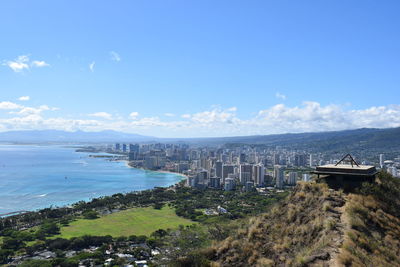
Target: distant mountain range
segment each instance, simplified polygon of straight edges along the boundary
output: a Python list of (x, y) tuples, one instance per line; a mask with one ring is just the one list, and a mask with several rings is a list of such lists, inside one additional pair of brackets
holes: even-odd
[(400, 151), (400, 127), (396, 128), (388, 128), (384, 129), (366, 128), (351, 130), (324, 132), (306, 133), (284, 134), (236, 137), (205, 139), (191, 139), (191, 141), (225, 144), (232, 146), (239, 144), (250, 144), (258, 146), (274, 147), (275, 146), (289, 147), (293, 149), (304, 149), (310, 151), (320, 152), (327, 151), (333, 152), (354, 151), (366, 150), (373, 151)]
[(271, 147), (275, 146), (290, 147), (294, 149), (303, 149), (319, 151), (336, 151), (345, 150), (350, 151), (366, 149), (371, 150), (375, 150), (400, 151), (400, 127), (398, 128), (377, 129), (371, 128), (365, 128), (353, 130), (307, 133), (284, 134), (228, 137), (208, 138), (160, 138), (127, 133), (118, 132), (110, 130), (98, 132), (87, 132), (81, 131), (71, 132), (55, 130), (19, 131), (0, 132), (0, 142), (23, 143), (90, 143), (113, 142), (172, 142), (176, 143), (181, 142), (192, 144), (213, 145), (219, 145), (234, 146), (242, 144)]

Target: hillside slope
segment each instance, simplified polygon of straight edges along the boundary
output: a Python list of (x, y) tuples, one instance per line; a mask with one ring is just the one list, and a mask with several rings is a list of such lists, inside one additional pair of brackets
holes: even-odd
[(251, 220), (248, 228), (239, 230), (236, 236), (227, 239), (214, 247), (218, 266), (248, 266), (289, 265), (319, 265), (323, 262), (327, 262), (338, 253), (338, 248), (343, 241), (344, 227), (341, 222), (342, 211), (345, 203), (345, 197), (343, 193), (331, 190), (324, 184), (300, 183), (289, 198), (270, 212)]
[(386, 174), (380, 174), (377, 184), (364, 186), (359, 193), (347, 195), (341, 192), (329, 189), (325, 184), (305, 183), (300, 183), (289, 197), (267, 214), (253, 218), (247, 226), (241, 229), (234, 235), (219, 243), (214, 245), (212, 253), (208, 252), (212, 266), (400, 266), (400, 181)]

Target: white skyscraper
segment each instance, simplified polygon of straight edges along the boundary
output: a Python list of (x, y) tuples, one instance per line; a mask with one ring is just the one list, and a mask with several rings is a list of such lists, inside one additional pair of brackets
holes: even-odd
[(301, 176), (303, 177), (303, 181), (307, 182), (310, 181), (310, 175), (311, 174), (305, 173)]
[(384, 154), (380, 154), (379, 157), (379, 163), (381, 168), (383, 168), (384, 164)]

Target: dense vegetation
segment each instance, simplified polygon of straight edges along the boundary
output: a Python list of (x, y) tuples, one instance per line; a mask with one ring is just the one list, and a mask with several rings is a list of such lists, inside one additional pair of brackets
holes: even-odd
[(175, 266), (400, 266), (400, 180), (382, 171), (378, 176), (375, 183), (364, 183), (357, 192), (348, 194), (328, 188), (326, 184), (308, 183), (299, 183), (296, 188), (285, 201), (281, 202), (268, 212), (251, 218), (247, 223), (243, 223), (232, 230), (228, 236), (221, 241), (202, 249), (194, 250), (174, 261)]
[[(27, 215), (15, 216), (3, 219), (2, 242), (0, 253), (0, 259), (4, 264), (14, 253), (29, 255), (46, 250), (56, 254), (52, 260), (25, 260), (21, 266), (76, 266), (80, 263), (93, 264), (103, 264), (107, 256), (105, 252), (111, 247), (119, 253), (130, 253), (137, 259), (148, 259), (154, 248), (161, 253), (153, 257), (151, 264), (173, 266), (314, 266), (400, 266), (400, 181), (384, 172), (378, 175), (376, 183), (364, 183), (361, 188), (354, 193), (347, 194), (330, 189), (326, 184), (300, 182), (291, 194), (273, 192), (269, 195), (261, 195), (256, 192), (227, 192), (216, 190), (198, 190), (181, 186), (166, 189), (160, 188), (139, 193), (119, 194), (94, 200), (88, 203), (81, 202), (68, 209), (47, 209), (31, 216), (36, 220), (35, 226), (25, 229), (20, 227), (28, 224)], [(115, 236), (108, 235), (94, 236), (85, 235), (67, 238), (57, 237), (61, 229), (68, 229), (64, 225), (73, 224), (75, 219), (91, 223), (104, 218), (103, 212), (115, 212), (108, 216), (118, 215), (117, 211), (133, 207), (145, 207), (155, 212), (161, 212), (166, 209), (175, 210), (176, 214), (199, 223), (185, 226), (181, 225), (176, 229), (155, 229), (151, 234)], [(203, 213), (205, 209), (217, 210), (218, 205), (226, 208), (229, 212), (208, 216)], [(127, 261), (112, 255), (114, 265), (121, 266)], [(77, 251), (73, 256), (65, 256), (67, 251)], [(86, 250), (91, 247), (96, 247), (91, 251)], [(16, 227), (10, 227), (15, 222)]]
[[(145, 250), (157, 248), (169, 257), (161, 257), (160, 261), (172, 262), (183, 257), (195, 249), (211, 245), (211, 240), (222, 240), (231, 234), (232, 230), (237, 228), (239, 224), (237, 219), (244, 218), (267, 211), (273, 203), (286, 197), (287, 193), (272, 192), (268, 195), (262, 195), (256, 192), (241, 192), (240, 190), (229, 192), (218, 190), (199, 190), (182, 186), (167, 188), (158, 188), (151, 190), (121, 194), (95, 199), (89, 202), (79, 202), (71, 207), (45, 209), (35, 212), (0, 219), (0, 236), (2, 240), (0, 252), (0, 263), (7, 263), (13, 255), (36, 255), (40, 252), (50, 251), (56, 253), (56, 258), (48, 261), (53, 266), (75, 266), (84, 259), (92, 264), (103, 263), (106, 257), (104, 250), (111, 245), (116, 251), (134, 253), (136, 259), (149, 258), (150, 252)], [(132, 235), (135, 221), (132, 216), (139, 216), (129, 212), (137, 210), (150, 210), (144, 220), (154, 222), (147, 224), (146, 232), (147, 236), (143, 236), (144, 232), (137, 232), (139, 236)], [(175, 218), (180, 225), (178, 229), (172, 229), (178, 224), (155, 224), (157, 218), (153, 214), (173, 211), (177, 214), (166, 214)], [(127, 224), (111, 225), (120, 229), (108, 229), (105, 223), (109, 219), (121, 218)], [(205, 209), (217, 210), (217, 206), (223, 206), (228, 212), (209, 216), (204, 214)], [(73, 229), (75, 224), (86, 225), (90, 230), (85, 233), (85, 228), (79, 229), (80, 233), (70, 234), (66, 233), (67, 229)], [(185, 226), (190, 220), (200, 222), (199, 225)], [(76, 255), (66, 257), (65, 252), (72, 249)], [(89, 254), (83, 250), (90, 247), (98, 247)], [(132, 250), (136, 243), (145, 243), (139, 248)], [(38, 261), (29, 261), (30, 266), (41, 263)], [(86, 235), (90, 232), (93, 236)]]

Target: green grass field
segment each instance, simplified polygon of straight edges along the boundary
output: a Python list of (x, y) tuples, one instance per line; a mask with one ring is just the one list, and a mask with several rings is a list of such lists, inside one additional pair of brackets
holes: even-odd
[(63, 227), (62, 226), (60, 235), (54, 236), (55, 237), (69, 238), (86, 235), (95, 235), (99, 236), (110, 235), (114, 237), (134, 235), (149, 235), (156, 230), (161, 229), (176, 228), (180, 225), (189, 225), (195, 223), (191, 221), (177, 216), (172, 208), (167, 206), (159, 210), (152, 208), (154, 207), (136, 208), (122, 211), (101, 217), (93, 220), (81, 219), (71, 222), (69, 226)]

